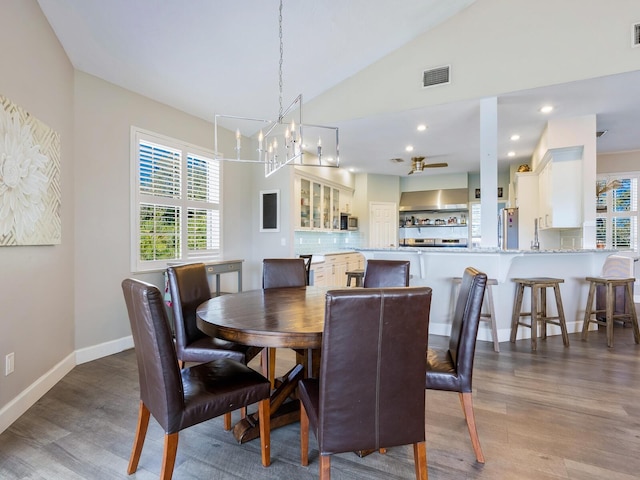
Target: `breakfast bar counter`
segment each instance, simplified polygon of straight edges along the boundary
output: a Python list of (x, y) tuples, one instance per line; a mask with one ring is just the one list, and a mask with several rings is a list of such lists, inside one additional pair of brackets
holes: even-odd
[[(561, 289), (568, 332), (581, 332), (588, 291), (588, 285), (584, 277), (600, 275), (606, 257), (616, 252), (615, 250), (599, 249), (552, 250), (504, 250), (496, 248), (420, 248), (400, 247), (385, 249), (357, 249), (367, 259), (410, 260), (411, 286), (429, 286), (434, 290), (430, 316), (430, 333), (447, 336), (450, 329), (450, 316), (453, 304), (452, 297), (453, 277), (460, 277), (466, 267), (471, 266), (485, 272), (489, 277), (497, 280), (498, 284), (492, 287), (494, 300), (498, 337), (501, 342), (509, 340), (511, 319), (515, 289), (512, 279), (526, 277), (553, 277), (565, 279)], [(492, 341), (490, 327), (483, 322), (478, 333), (478, 340)], [(519, 329), (517, 338), (530, 338), (530, 329)], [(559, 327), (549, 326), (549, 335), (560, 335)], [(527, 297), (523, 309), (530, 308)]]

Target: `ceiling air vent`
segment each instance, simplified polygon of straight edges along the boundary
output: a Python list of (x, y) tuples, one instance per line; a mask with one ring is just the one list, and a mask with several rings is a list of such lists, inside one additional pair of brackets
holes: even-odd
[(640, 23), (637, 23), (633, 25), (633, 47), (637, 47), (640, 46)]
[(450, 83), (450, 66), (445, 66), (423, 71), (423, 87), (428, 87), (437, 85), (446, 84)]

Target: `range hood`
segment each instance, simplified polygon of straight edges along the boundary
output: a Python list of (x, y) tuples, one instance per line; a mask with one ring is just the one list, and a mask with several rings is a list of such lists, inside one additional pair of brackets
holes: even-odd
[(464, 210), (468, 209), (468, 191), (465, 187), (461, 189), (446, 189), (408, 192), (402, 192), (400, 202), (400, 211), (439, 210)]

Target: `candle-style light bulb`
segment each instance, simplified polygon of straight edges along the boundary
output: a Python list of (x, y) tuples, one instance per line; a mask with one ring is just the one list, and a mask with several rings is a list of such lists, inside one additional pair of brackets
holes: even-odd
[(317, 149), (318, 157), (321, 157), (322, 155), (322, 145), (321, 140), (319, 137), (317, 145)]
[(264, 136), (262, 130), (260, 130), (258, 138), (258, 144), (259, 142), (258, 149), (261, 152), (263, 148), (263, 144)]
[(236, 148), (239, 150), (241, 147), (241, 136), (240, 131), (238, 128), (236, 131)]
[(295, 142), (296, 140), (296, 136), (295, 123), (293, 120), (291, 123), (291, 131), (292, 141)]

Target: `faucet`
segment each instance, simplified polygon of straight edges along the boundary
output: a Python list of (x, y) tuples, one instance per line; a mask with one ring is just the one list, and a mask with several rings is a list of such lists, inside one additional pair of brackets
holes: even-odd
[(534, 239), (531, 243), (531, 250), (539, 250), (540, 248), (538, 233), (538, 218), (534, 218)]

